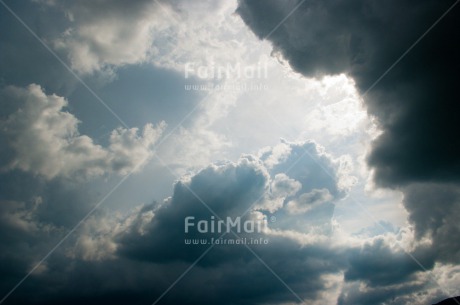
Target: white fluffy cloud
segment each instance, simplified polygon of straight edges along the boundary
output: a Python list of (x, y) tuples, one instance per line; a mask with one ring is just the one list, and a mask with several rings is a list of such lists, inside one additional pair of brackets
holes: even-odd
[[(61, 5), (72, 26), (62, 33), (61, 37), (55, 41), (55, 48), (67, 51), (71, 66), (80, 73), (85, 74), (115, 66), (122, 66), (128, 64), (134, 64), (146, 61), (152, 44), (152, 33), (159, 18), (158, 6), (154, 2), (140, 1), (130, 7), (124, 7), (122, 3), (113, 3), (109, 1), (99, 1), (98, 3), (83, 1), (87, 3), (70, 3), (64, 1)], [(95, 11), (104, 13), (102, 14), (94, 14)]]
[(65, 98), (54, 95), (47, 95), (40, 86), (33, 84), (26, 88), (8, 87), (2, 91), (2, 95), (6, 106), (13, 104), (18, 109), (0, 121), (1, 134), (8, 146), (3, 148), (3, 154), (8, 155), (8, 150), (13, 151), (13, 156), (7, 158), (7, 162), (2, 166), (3, 170), (18, 169), (43, 176), (49, 180), (57, 176), (69, 177), (76, 175), (83, 176), (102, 175), (106, 173), (112, 173), (125, 174), (142, 166), (152, 154), (152, 146), (159, 138), (165, 126), (163, 122), (154, 127), (150, 124), (145, 125), (141, 132), (136, 128), (127, 129), (119, 128), (111, 132), (108, 148), (97, 144), (88, 136), (79, 134), (78, 129), (79, 120), (73, 115), (63, 110), (68, 104)]
[[(70, 62), (73, 69), (82, 74), (89, 74), (100, 71), (109, 71), (120, 66), (150, 62), (158, 66), (183, 71), (185, 63), (192, 62), (197, 65), (203, 65), (214, 61), (218, 56), (227, 61), (233, 59), (241, 53), (241, 47), (238, 53), (228, 51), (242, 46), (234, 39), (221, 39), (210, 36), (209, 27), (217, 28), (230, 38), (236, 31), (241, 30), (241, 21), (237, 16), (232, 16), (233, 22), (229, 22), (229, 15), (236, 10), (236, 2), (220, 3), (209, 1), (204, 1), (197, 6), (186, 1), (175, 1), (173, 9), (169, 2), (146, 0), (141, 0), (127, 5), (122, 1), (81, 1), (77, 2), (65, 1), (58, 3), (42, 3), (59, 8), (65, 15), (69, 23), (67, 29), (62, 31), (60, 37), (54, 39), (54, 47), (67, 53)], [(236, 21), (240, 26), (236, 29), (232, 27)], [(209, 12), (213, 12), (213, 18), (209, 18)], [(209, 51), (203, 52), (204, 46)]]

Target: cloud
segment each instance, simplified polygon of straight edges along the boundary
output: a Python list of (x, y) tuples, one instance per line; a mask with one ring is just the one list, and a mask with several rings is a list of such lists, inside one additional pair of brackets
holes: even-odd
[(132, 5), (127, 6), (121, 1), (100, 1), (96, 2), (85, 1), (77, 3), (65, 2), (59, 3), (59, 7), (64, 11), (71, 25), (54, 43), (56, 48), (67, 50), (72, 68), (83, 74), (89, 74), (99, 70), (109, 69), (113, 66), (120, 66), (145, 62), (150, 54), (153, 37), (153, 32), (162, 14), (161, 9), (154, 1), (137, 1)]
[[(313, 236), (314, 241), (319, 236), (328, 236), (331, 232), (335, 203), (346, 196), (356, 179), (347, 170), (343, 170), (347, 165), (351, 166), (350, 161), (345, 155), (335, 158), (326, 152), (325, 148), (313, 141), (295, 142), (289, 142), (282, 139), (280, 144), (260, 150), (258, 157), (262, 160), (270, 175), (275, 178), (279, 175), (284, 175), (289, 178), (288, 182), (294, 192), (280, 198), (272, 198), (276, 193), (276, 187), (260, 206), (273, 214), (277, 219), (273, 227), (282, 231), (275, 233), (294, 238), (301, 243), (308, 243)], [(274, 209), (281, 206), (282, 208)]]
[[(207, 208), (208, 207), (224, 220), (228, 217), (234, 218), (240, 216), (263, 195), (268, 186), (269, 178), (265, 170), (257, 160), (241, 159), (237, 164), (231, 163), (220, 166), (209, 166), (192, 177), (178, 182), (174, 188), (173, 196), (155, 211), (140, 210), (141, 215), (154, 212), (155, 216), (147, 225), (142, 223), (143, 216), (138, 216), (132, 228), (121, 234), (120, 251), (131, 257), (155, 261), (165, 261), (181, 259), (188, 261), (193, 261), (199, 252), (203, 250), (203, 246), (192, 248), (188, 245), (184, 245), (184, 238), (198, 238), (199, 234), (184, 235), (184, 226), (185, 218), (189, 216), (195, 217), (197, 221), (201, 219), (210, 220), (213, 215)], [(143, 224), (146, 228), (139, 227)], [(234, 259), (230, 256), (226, 259)], [(249, 215), (243, 219), (248, 219)]]
[(63, 110), (69, 103), (63, 98), (55, 95), (46, 95), (40, 86), (33, 84), (25, 88), (9, 86), (2, 90), (3, 104), (7, 109), (16, 108), (18, 109), (4, 115), (0, 123), (2, 137), (7, 145), (2, 148), (2, 155), (7, 156), (1, 169), (6, 170), (18, 169), (40, 175), (48, 179), (52, 179), (56, 177), (87, 176), (103, 175), (107, 173), (125, 174), (142, 166), (152, 154), (151, 146), (159, 139), (165, 124), (161, 123), (156, 127), (150, 124), (146, 125), (140, 134), (137, 128), (126, 129), (118, 128), (111, 133), (107, 149), (95, 143), (90, 137), (79, 134), (78, 129), (79, 120), (73, 115)]
[[(316, 181), (303, 179), (302, 183), (290, 177), (291, 171), (280, 172), (296, 159), (304, 166), (293, 173), (309, 172), (313, 175), (317, 173), (316, 163), (297, 153), (297, 148), (306, 147), (316, 154), (315, 146), (311, 142), (294, 144), (285, 142), (282, 144), (292, 149), (283, 160), (276, 160), (278, 174), (272, 173), (265, 165), (264, 161), (253, 155), (244, 155), (236, 162), (227, 162), (212, 164), (194, 174), (184, 176), (175, 185), (173, 194), (163, 202), (147, 205), (135, 211), (123, 221), (115, 237), (118, 255), (123, 258), (155, 264), (177, 264), (181, 262), (191, 263), (205, 251), (209, 245), (193, 245), (185, 244), (185, 239), (207, 240), (218, 239), (221, 234), (215, 232), (199, 233), (197, 222), (201, 220), (218, 222), (218, 218), (209, 209), (213, 210), (223, 221), (228, 217), (234, 219), (248, 211), (240, 222), (266, 220), (269, 213), (283, 210), (288, 198), (297, 198), (297, 192), (303, 188), (307, 189)], [(298, 229), (295, 224), (289, 227), (274, 227), (260, 232), (248, 233), (243, 230), (237, 234), (243, 238), (269, 240), (268, 244), (253, 245), (249, 246), (296, 291), (303, 297), (309, 300), (315, 299), (331, 285), (329, 276), (336, 275), (345, 264), (337, 249), (332, 250), (328, 244), (319, 239), (303, 245), (290, 234)], [(192, 293), (200, 302), (209, 303), (216, 302), (222, 294), (228, 296), (220, 303), (247, 302), (271, 302), (280, 303), (292, 300), (293, 296), (276, 283), (276, 278), (272, 278), (263, 269), (263, 265), (243, 246), (216, 245), (204, 259), (197, 263), (196, 272), (206, 279), (214, 279), (209, 293)], [(180, 288), (187, 291), (192, 287), (202, 287), (203, 281), (192, 275)], [(328, 157), (315, 155), (323, 165), (330, 166), (334, 175), (336, 168)], [(276, 221), (289, 223), (293, 219), (286, 212), (280, 212)], [(188, 232), (185, 234), (185, 219), (190, 216), (194, 217)], [(170, 297), (178, 302), (185, 295), (177, 294)], [(266, 201), (277, 199), (277, 205), (267, 205)], [(222, 239), (234, 239), (237, 238), (230, 233)], [(251, 289), (245, 289), (246, 281), (251, 283)], [(264, 157), (270, 160), (270, 153), (265, 151)], [(321, 221), (327, 221), (328, 214), (321, 217)], [(303, 226), (299, 236), (306, 233)], [(337, 186), (326, 185), (336, 190)], [(229, 289), (237, 292), (228, 294)]]
[[(418, 305), (435, 304), (442, 300), (446, 299), (446, 295), (455, 295), (457, 288), (455, 283), (458, 276), (458, 266), (446, 265), (435, 265), (432, 271), (423, 273), (418, 272), (411, 274), (409, 279), (404, 275), (405, 281), (396, 281), (394, 284), (370, 286), (365, 285), (361, 282), (348, 282), (344, 284), (341, 294), (338, 299), (337, 304), (341, 305), (352, 304), (386, 304), (395, 305), (414, 304)], [(396, 258), (395, 264), (401, 261), (394, 254), (390, 254), (389, 262)], [(405, 265), (403, 269), (408, 269)], [(438, 283), (433, 283), (435, 279)], [(403, 266), (394, 266), (398, 268)], [(396, 271), (396, 268), (390, 268)], [(390, 273), (393, 271), (386, 270)]]
[[(335, 202), (346, 194), (339, 187), (339, 163), (313, 142), (293, 143), (284, 141), (278, 146), (264, 149), (259, 156), (243, 155), (239, 160), (214, 163), (196, 172), (185, 175), (175, 183), (172, 195), (163, 201), (139, 206), (125, 215), (104, 212), (96, 213), (57, 251), (43, 265), (10, 299), (17, 304), (30, 303), (29, 295), (34, 295), (37, 304), (58, 304), (62, 302), (96, 304), (103, 302), (141, 304), (155, 301), (175, 279), (211, 245), (185, 244), (186, 239), (217, 239), (221, 235), (216, 232), (200, 233), (197, 229), (198, 220), (210, 222), (214, 216), (206, 205), (223, 219), (236, 217), (248, 212), (240, 221), (267, 221), (267, 227), (253, 233), (242, 230), (237, 234), (243, 238), (268, 240), (267, 244), (249, 245), (266, 264), (305, 301), (316, 304), (325, 298), (339, 304), (364, 304), (377, 303), (402, 304), (422, 289), (428, 288), (426, 273), (394, 244), (395, 234), (389, 233), (362, 241), (336, 234), (331, 222)], [(219, 245), (215, 246), (164, 298), (164, 302), (213, 304), (256, 303), (285, 304), (297, 300), (244, 245)], [(9, 232), (11, 239), (5, 234), (0, 235), (6, 250), (2, 260), (11, 263), (11, 270), (5, 270), (4, 285), (8, 287), (14, 284), (12, 278), (19, 277), (28, 270), (65, 230), (75, 222), (74, 218), (58, 220), (56, 205), (66, 193), (73, 198), (72, 189), (57, 185), (52, 189), (59, 189), (62, 193), (24, 202), (4, 202), (1, 209), (3, 232)], [(428, 268), (434, 267), (433, 253), (426, 248), (417, 247), (408, 252), (414, 255)], [(317, 204), (314, 209), (289, 210), (292, 201), (300, 204)], [(27, 246), (20, 262), (14, 260), (14, 255), (21, 247), (18, 236)], [(308, 177), (318, 176), (323, 167), (329, 169), (331, 175), (317, 181)], [(185, 219), (188, 215), (194, 217), (189, 233), (185, 233)], [(435, 291), (430, 290), (429, 300), (439, 296)], [(80, 205), (78, 201), (69, 203), (65, 209)], [(275, 199), (278, 205), (264, 205), (267, 201)], [(237, 238), (230, 233), (222, 238), (227, 240)], [(306, 148), (311, 155), (300, 154)]]
[(287, 203), (287, 210), (291, 213), (301, 213), (306, 212), (331, 200), (332, 196), (327, 189), (315, 189), (310, 192), (302, 194), (297, 200), (292, 200)]
[(302, 184), (294, 179), (289, 178), (286, 174), (281, 173), (276, 175), (270, 184), (270, 192), (265, 201), (263, 205), (257, 207), (261, 208), (266, 209), (270, 212), (274, 212), (280, 208), (282, 208), (286, 198), (293, 196), (302, 188)]
[[(401, 190), (404, 195), (403, 203), (409, 214), (409, 220), (415, 229), (415, 243), (420, 245), (414, 253), (426, 259), (427, 269), (433, 268), (434, 261), (457, 264), (460, 245), (447, 237), (458, 235), (458, 197), (460, 165), (460, 142), (457, 131), (455, 114), (459, 111), (456, 80), (460, 43), (451, 38), (452, 28), (458, 27), (459, 8), (455, 7), (441, 20), (402, 59), (398, 60), (455, 1), (400, 1), (372, 2), (359, 0), (347, 1), (304, 1), (285, 21), (284, 19), (301, 1), (288, 1), (282, 5), (276, 1), (252, 1), (240, 0), (237, 12), (252, 31), (261, 39), (267, 38), (273, 45), (272, 55), (290, 64), (291, 68), (307, 77), (321, 77), (325, 75), (345, 73), (353, 79), (358, 90), (362, 94), (368, 113), (374, 117), (380, 132), (373, 141), (367, 160), (373, 172), (376, 185)], [(411, 266), (392, 252), (392, 262), (402, 266), (398, 269), (407, 275), (412, 274), (410, 278), (380, 270), (374, 276), (382, 276), (380, 280), (353, 269), (359, 262), (364, 263), (373, 256), (376, 260), (372, 265), (380, 262), (377, 249), (373, 249), (370, 257), (358, 255), (356, 261), (352, 260), (352, 268), (345, 273), (348, 278), (358, 278), (368, 284), (377, 283), (376, 287), (364, 288), (361, 282), (355, 285), (347, 283), (338, 304), (377, 304), (387, 300), (390, 304), (423, 303), (430, 299), (417, 296), (415, 292), (424, 288), (419, 277), (405, 269)], [(408, 282), (398, 285), (398, 278), (405, 278)], [(382, 282), (386, 277), (388, 285)]]
[[(128, 6), (122, 1), (94, 1), (83, 1), (76, 3), (72, 1), (62, 1), (58, 3), (40, 3), (56, 9), (67, 17), (67, 26), (58, 37), (53, 37), (53, 46), (56, 50), (66, 53), (72, 68), (82, 75), (92, 74), (96, 72), (103, 72), (113, 76), (114, 70), (124, 66), (151, 63), (157, 66), (183, 72), (186, 63), (198, 66), (209, 64), (219, 58), (233, 61), (242, 54), (241, 50), (236, 52), (228, 52), (229, 47), (236, 50), (238, 42), (232, 39), (224, 40), (215, 39), (209, 32), (210, 26), (227, 36), (234, 34), (234, 29), (227, 22), (234, 24), (237, 18), (227, 18), (231, 11), (235, 9), (235, 3), (217, 3), (213, 1), (203, 1), (198, 5), (189, 3), (185, 1), (162, 1), (142, 0)], [(209, 18), (209, 12), (213, 13), (213, 18)], [(207, 48), (207, 52), (202, 52), (203, 47)]]
[[(451, 29), (458, 26), (458, 8), (454, 8), (448, 15), (431, 30), (407, 56), (396, 65), (365, 97), (368, 112), (376, 118), (382, 133), (374, 142), (368, 163), (374, 168), (376, 180), (382, 185), (396, 185), (413, 181), (444, 180), (458, 181), (460, 162), (460, 145), (455, 126), (455, 115), (458, 111), (458, 91), (455, 83), (460, 45), (457, 40), (451, 38)], [(307, 76), (319, 76), (346, 73), (353, 78), (360, 92), (364, 93), (449, 7), (454, 1), (441, 2), (428, 0), (415, 3), (408, 1), (372, 2), (359, 0), (349, 1), (321, 1), (307, 0), (267, 38), (272, 42), (274, 55), (279, 54), (287, 60), (293, 69)], [(291, 1), (282, 5), (275, 1), (247, 1), (241, 0), (237, 11), (249, 27), (260, 38), (265, 38), (277, 25), (300, 1)]]
[[(272, 175), (257, 156), (245, 155), (235, 162), (222, 162), (210, 165), (195, 173), (183, 176), (175, 185), (172, 196), (159, 203), (148, 204), (138, 207), (124, 217), (103, 213), (94, 214), (79, 230), (77, 234), (46, 262), (38, 273), (31, 277), (23, 287), (13, 295), (11, 300), (18, 304), (24, 304), (30, 301), (26, 293), (41, 291), (35, 300), (37, 304), (56, 304), (66, 300), (94, 304), (102, 301), (123, 304), (129, 299), (132, 304), (152, 302), (210, 245), (188, 245), (183, 241), (187, 238), (218, 238), (220, 234), (200, 233), (196, 230), (196, 223), (200, 220), (210, 220), (214, 215), (206, 208), (205, 204), (223, 219), (240, 216), (249, 209), (241, 221), (261, 221), (270, 214), (265, 208), (252, 205), (265, 198), (295, 198), (298, 190), (311, 181), (299, 182), (289, 177), (289, 171)], [(244, 245), (216, 245), (175, 288), (178, 292), (168, 294), (164, 299), (178, 303), (199, 302), (205, 304), (219, 303), (229, 304), (245, 302), (280, 303), (294, 301), (295, 297), (264, 266)], [(250, 245), (252, 249), (294, 290), (303, 298), (313, 300), (325, 294), (328, 289), (338, 289), (338, 272), (346, 265), (341, 250), (319, 240), (303, 245), (289, 236), (286, 230), (275, 228), (271, 231), (239, 232), (239, 236), (249, 239), (268, 239), (268, 244)], [(24, 204), (18, 204), (1, 214), (10, 221), (1, 222), (9, 227), (4, 232), (14, 232), (12, 226), (20, 227), (20, 219), (29, 219), (29, 226), (37, 222), (36, 227), (52, 226), (51, 237), (58, 237), (61, 226), (49, 222), (57, 216), (48, 216), (45, 209), (38, 208), (27, 211)], [(15, 265), (19, 274), (34, 262), (36, 254), (46, 250), (40, 249), (30, 258), (20, 266)], [(195, 216), (195, 225), (187, 234), (184, 230), (184, 219), (188, 216)], [(29, 230), (29, 234), (36, 234), (32, 241), (44, 239), (43, 232), (39, 233)], [(4, 243), (11, 253), (18, 249), (16, 244)], [(47, 205), (49, 197), (36, 202)], [(275, 210), (283, 210), (284, 199)], [(284, 144), (302, 147), (304, 143)], [(59, 277), (59, 287), (49, 284), (55, 282)], [(331, 162), (327, 157), (323, 156), (321, 162)], [(237, 237), (228, 234), (225, 239)], [(79, 283), (78, 288), (74, 284), (77, 278)], [(291, 160), (287, 155), (286, 162)], [(282, 160), (277, 165), (281, 167)]]
[[(413, 260), (409, 255), (400, 249), (391, 249), (383, 238), (377, 238), (370, 244), (365, 244), (361, 249), (354, 249), (350, 251), (350, 268), (344, 273), (345, 281), (353, 281), (360, 280), (365, 282), (371, 287), (377, 287), (400, 284), (406, 282), (410, 282), (411, 277), (414, 277), (416, 272), (422, 272), (426, 269), (431, 269), (434, 264), (433, 258), (428, 251), (421, 249), (417, 252), (410, 254), (417, 257), (418, 263)], [(423, 267), (418, 264), (419, 262)]]
[[(40, 254), (57, 242), (55, 238), (61, 233), (60, 228), (50, 223), (42, 221), (38, 215), (40, 210), (42, 209), (43, 201), (42, 197), (36, 197), (26, 201), (0, 200), (0, 228), (2, 233), (0, 235), (0, 241), (2, 248), (0, 255), (1, 264), (0, 269), (1, 274), (0, 281), (1, 290), (3, 295), (7, 293), (7, 287), (12, 287), (41, 259)], [(36, 274), (40, 274), (46, 270), (46, 263), (36, 270)]]
[(409, 186), (404, 189), (404, 205), (410, 214), (409, 220), (413, 223), (417, 237), (421, 239), (425, 238), (431, 241), (431, 247), (433, 252), (441, 262), (456, 264), (460, 263), (460, 242), (452, 236), (458, 236), (460, 229), (458, 222), (460, 215), (460, 191), (457, 184), (447, 184), (420, 183)]
[(412, 283), (406, 283), (398, 286), (398, 285), (387, 287), (365, 288), (356, 283), (345, 285), (346, 287), (340, 296), (337, 303), (339, 305), (349, 305), (353, 304), (357, 305), (378, 304), (389, 304), (393, 305), (414, 304), (429, 304), (429, 299), (425, 298), (422, 294), (416, 292), (425, 290), (425, 285), (418, 283), (410, 282)]
[[(371, 160), (381, 185), (404, 185), (405, 202), (417, 240), (403, 237), (412, 227), (397, 228), (388, 223), (362, 231), (359, 237), (343, 233), (334, 218), (335, 204), (347, 197), (356, 183), (350, 155), (341, 155), (368, 126), (349, 75), (354, 78), (360, 92), (402, 53), (395, 49), (411, 39), (418, 22), (401, 26), (409, 17), (429, 11), (425, 4), (315, 1), (308, 0), (270, 37), (274, 46), (273, 55), (282, 61), (280, 54), (298, 71), (309, 77), (345, 73), (314, 82), (290, 72), (271, 77), (272, 91), (245, 94), (213, 92), (180, 131), (175, 145), (169, 146), (165, 158), (168, 164), (193, 165), (193, 171), (177, 180), (169, 198), (140, 205), (139, 195), (130, 189), (111, 203), (126, 200), (122, 211), (101, 210), (91, 216), (7, 301), (16, 304), (149, 304), (162, 294), (207, 247), (203, 245), (185, 245), (184, 238), (217, 238), (216, 234), (184, 233), (184, 217), (194, 216), (196, 221), (214, 217), (203, 202), (222, 217), (237, 216), (249, 209), (243, 220), (267, 221), (268, 229), (255, 233), (239, 233), (241, 237), (269, 239), (269, 244), (250, 246), (281, 278), (309, 304), (431, 304), (445, 293), (430, 283), (431, 276), (394, 245), (402, 238), (408, 249), (443, 284), (455, 291), (458, 285), (458, 260), (458, 244), (449, 240), (450, 235), (458, 235), (457, 185), (434, 182), (412, 183), (427, 177), (414, 174), (413, 167), (419, 160), (407, 157), (391, 159), (384, 153)], [(90, 209), (107, 187), (100, 179), (112, 174), (124, 174), (136, 167), (138, 161), (151, 158), (153, 147), (165, 127), (148, 125), (142, 130), (119, 128), (112, 131), (105, 145), (79, 132), (79, 120), (66, 110), (68, 96), (72, 101), (79, 96), (65, 94), (40, 80), (39, 84), (58, 95), (47, 94), (37, 85), (4, 88), (2, 92), (0, 126), (1, 154), (0, 193), (1, 292), (7, 293)], [(111, 74), (118, 68), (131, 65), (134, 70), (149, 62), (162, 79), (163, 68), (182, 73), (184, 64), (255, 63), (259, 57), (253, 55), (267, 48), (268, 43), (257, 45), (243, 29), (241, 19), (228, 13), (235, 9), (235, 2), (161, 2), (166, 11), (153, 1), (137, 1), (128, 5), (122, 1), (65, 1), (37, 0), (33, 7), (39, 7), (52, 22), (53, 31), (35, 18), (25, 20), (87, 80), (99, 72)], [(237, 304), (291, 304), (298, 300), (243, 246), (216, 245), (163, 299), (164, 303)], [(402, 146), (416, 133), (391, 129), (407, 119), (417, 103), (402, 103), (401, 96), (415, 98), (419, 82), (429, 89), (421, 67), (407, 86), (408, 73), (398, 70), (400, 83), (381, 82), (366, 98), (368, 111), (376, 116), (383, 133), (374, 144), (374, 153), (397, 138)], [(278, 22), (299, 2), (252, 1), (240, 1), (239, 13), (260, 37)], [(279, 137), (279, 126), (271, 126), (272, 117), (260, 114), (261, 106), (276, 114), (276, 121), (293, 126), (299, 141), (283, 141), (273, 146), (273, 140)], [(160, 101), (149, 106), (163, 117), (162, 106), (169, 107), (172, 117), (181, 117), (174, 104), (164, 103), (162, 96), (148, 93), (145, 98)], [(46, 62), (39, 59), (36, 65), (21, 64), (28, 69), (17, 69), (28, 83), (37, 82), (30, 70), (49, 70), (38, 68)], [(170, 190), (159, 172), (144, 172), (145, 185), (162, 179), (161, 187)], [(440, 161), (428, 159), (427, 168), (417, 169), (417, 173), (432, 173)], [(115, 83), (128, 96), (133, 93), (130, 83)], [(431, 178), (449, 180), (452, 176), (435, 174)], [(407, 19), (392, 17), (400, 12), (409, 14)], [(428, 125), (425, 129), (428, 139), (435, 126)], [(126, 75), (135, 84), (138, 80), (126, 69)], [(7, 81), (22, 86), (24, 82), (11, 81), (9, 66)], [(210, 162), (218, 157), (237, 161)], [(292, 128), (282, 135), (292, 139)], [(349, 50), (343, 50), (344, 41), (350, 41)], [(319, 142), (303, 140), (314, 135)], [(1, 48), (14, 54), (7, 43)], [(296, 81), (281, 82), (286, 75)], [(2, 68), (10, 61), (2, 56)], [(253, 153), (235, 158), (242, 151)], [(147, 86), (157, 78), (146, 78)], [(429, 152), (423, 151), (415, 156), (427, 156)], [(328, 143), (326, 150), (317, 142)], [(263, 145), (272, 145), (255, 153)], [(397, 31), (396, 36), (384, 31)]]

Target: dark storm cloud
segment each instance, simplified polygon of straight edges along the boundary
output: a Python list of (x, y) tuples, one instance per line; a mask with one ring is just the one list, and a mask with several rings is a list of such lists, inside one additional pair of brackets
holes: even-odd
[[(89, 210), (93, 204), (94, 192), (86, 185), (72, 185), (65, 181), (56, 180), (50, 183), (46, 183), (42, 179), (19, 172), (0, 175), (0, 242), (1, 246), (0, 257), (0, 293), (2, 297), (20, 281), (56, 244)], [(38, 268), (35, 274), (40, 274), (45, 269), (46, 264)], [(58, 257), (64, 256), (61, 248), (54, 254)]]
[[(98, 262), (87, 262), (79, 260), (73, 260), (70, 266), (68, 260), (63, 259), (59, 260), (54, 259), (52, 264), (48, 264), (48, 273), (32, 278), (21, 287), (23, 293), (19, 292), (11, 297), (11, 304), (119, 304), (152, 304), (189, 265), (184, 263), (166, 264), (151, 264), (123, 259), (109, 260)], [(247, 261), (223, 265), (218, 268), (196, 266), (159, 302), (163, 304), (247, 304), (262, 303), (275, 304), (285, 301), (296, 302), (296, 298), (258, 261)], [(293, 257), (293, 262), (285, 262), (277, 261), (279, 265), (272, 267), (283, 277), (288, 278), (287, 282), (295, 291), (300, 291), (302, 297), (315, 298), (315, 291), (324, 289), (324, 283), (317, 280), (317, 274), (310, 268), (311, 276), (305, 273), (299, 275), (295, 268), (307, 269), (306, 264), (299, 259)], [(332, 270), (337, 266), (330, 266)], [(35, 298), (28, 297), (27, 293)], [(305, 286), (309, 288), (306, 293)], [(211, 251), (208, 257), (212, 257)]]
[(350, 257), (349, 261), (350, 265), (349, 269), (345, 273), (345, 281), (355, 281), (360, 280), (366, 283), (371, 287), (376, 287), (399, 284), (413, 280), (416, 272), (423, 272), (424, 268), (431, 269), (434, 264), (433, 258), (429, 250), (421, 248), (410, 254), (416, 257), (418, 261), (422, 266), (415, 262), (411, 256), (401, 250), (396, 251), (388, 246), (384, 239), (380, 238), (375, 240), (370, 244), (365, 244), (362, 248), (354, 249), (349, 252)]
[(423, 293), (418, 292), (427, 288), (426, 285), (416, 282), (411, 282), (400, 285), (379, 287), (368, 289), (364, 289), (358, 284), (356, 284), (346, 287), (338, 299), (337, 305), (359, 305), (382, 304), (400, 305), (413, 304), (431, 304), (423, 298)]
[(404, 203), (410, 214), (409, 220), (414, 224), (416, 232), (418, 238), (427, 237), (432, 240), (432, 250), (439, 259), (444, 262), (456, 264), (460, 263), (460, 241), (458, 237), (460, 234), (460, 228), (458, 219), (460, 218), (460, 190), (456, 184), (446, 184), (420, 183), (409, 186), (404, 189), (405, 196)]
[[(412, 181), (445, 180), (458, 180), (460, 176), (460, 140), (456, 118), (459, 110), (458, 77), (460, 44), (455, 30), (459, 25), (460, 8), (456, 7), (403, 59), (365, 96), (369, 113), (376, 117), (383, 132), (375, 141), (369, 159), (369, 164), (375, 168), (377, 181), (381, 184), (394, 186)], [(307, 0), (278, 28), (267, 38), (273, 43), (274, 53), (281, 53), (295, 70), (307, 76), (321, 76), (329, 74), (346, 73), (352, 77), (363, 94), (455, 1), (325, 1)], [(300, 1), (279, 2), (273, 1), (241, 0), (239, 4), (238, 13), (259, 38), (264, 38)]]
[(430, 304), (432, 301), (447, 296), (442, 292), (433, 292), (433, 283), (427, 280), (427, 276), (431, 276), (425, 270), (431, 270), (435, 264), (435, 256), (430, 246), (420, 245), (406, 252), (385, 237), (381, 236), (367, 242), (362, 247), (349, 248), (346, 252), (348, 256), (348, 267), (344, 273), (344, 284), (337, 302), (338, 305), (375, 304), (403, 305), (408, 304)]

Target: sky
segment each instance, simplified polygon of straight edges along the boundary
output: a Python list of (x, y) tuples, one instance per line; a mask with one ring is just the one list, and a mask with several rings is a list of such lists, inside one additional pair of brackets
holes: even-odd
[(423, 305), (460, 295), (460, 156), (458, 72), (460, 67), (459, 0), (231, 0), (227, 1), (207, 0), (79, 0), (0, 0), (0, 304), (252, 304)]

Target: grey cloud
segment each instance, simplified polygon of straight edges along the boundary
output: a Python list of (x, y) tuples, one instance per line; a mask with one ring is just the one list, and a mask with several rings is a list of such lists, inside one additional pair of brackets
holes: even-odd
[[(61, 304), (65, 302), (69, 304), (145, 304), (153, 303), (189, 265), (181, 263), (171, 264), (149, 264), (124, 259), (108, 260), (96, 263), (74, 260), (69, 267), (69, 260), (55, 259), (48, 266), (49, 272), (31, 279), (22, 288), (24, 292), (34, 293), (34, 301), (24, 293), (19, 293), (11, 298), (13, 304)], [(223, 265), (218, 268), (197, 266), (180, 281), (161, 301), (162, 303), (201, 304), (213, 304), (217, 303), (228, 304), (251, 304), (256, 303), (279, 304), (285, 302), (296, 302), (296, 298), (257, 260), (241, 261)], [(278, 253), (270, 258), (264, 255), (264, 260), (271, 263), (278, 274), (287, 280), (287, 283), (303, 297), (309, 300), (316, 298), (316, 292), (326, 288), (325, 283), (317, 278), (318, 273), (337, 269), (336, 265), (331, 264), (331, 257), (321, 256), (317, 253), (309, 253), (311, 261), (305, 261), (302, 257), (306, 254), (291, 248), (290, 253), (296, 255), (289, 261), (282, 261), (280, 257), (286, 257), (287, 253)], [(322, 264), (320, 269), (314, 266), (320, 261), (330, 265)], [(297, 272), (308, 268), (309, 273)], [(213, 257), (211, 251), (205, 260)]]
[[(43, 204), (42, 198), (36, 197), (26, 201), (0, 200), (0, 218), (1, 222), (0, 227), (0, 242), (2, 245), (2, 250), (0, 253), (1, 266), (0, 289), (2, 297), (20, 281), (21, 279), (41, 258), (57, 242), (61, 232), (60, 228), (48, 223), (42, 221), (38, 215), (40, 209)], [(37, 269), (35, 273), (39, 274), (47, 268), (44, 265)]]
[(409, 186), (404, 189), (405, 196), (404, 200), (404, 204), (410, 213), (409, 219), (414, 225), (417, 236), (419, 238), (428, 237), (432, 242), (432, 250), (441, 261), (456, 264), (460, 263), (460, 241), (457, 237), (460, 233), (460, 228), (458, 221), (460, 214), (460, 191), (457, 184), (444, 184), (420, 183)]
[(344, 284), (337, 304), (389, 304), (393, 305), (412, 304), (416, 305), (429, 304), (448, 296), (446, 283), (440, 282), (437, 268), (439, 257), (435, 249), (428, 244), (413, 244), (413, 247), (408, 248), (401, 234), (405, 232), (398, 232), (396, 238), (399, 242), (392, 241), (387, 234), (368, 239), (361, 247), (351, 247), (345, 250), (347, 257), (348, 265), (344, 272)]
[(378, 304), (401, 305), (407, 304), (422, 305), (427, 304), (428, 300), (419, 291), (426, 289), (426, 285), (415, 282), (405, 283), (406, 284), (392, 286), (371, 288), (370, 289), (366, 288), (364, 289), (358, 284), (347, 286), (339, 297), (337, 304), (340, 305), (363, 305)]
[[(71, 229), (79, 222), (95, 203), (97, 196), (97, 191), (91, 185), (80, 183), (71, 183), (66, 179), (55, 179), (49, 182), (40, 177), (34, 177), (27, 173), (17, 171), (0, 175), (0, 242), (3, 248), (0, 252), (1, 267), (0, 288), (1, 292), (4, 296), (45, 254)], [(47, 261), (33, 274), (40, 275), (46, 270)], [(53, 257), (63, 257), (65, 251), (58, 249)], [(73, 236), (67, 242), (73, 243)], [(100, 210), (96, 215), (103, 214)]]
[[(418, 249), (412, 253), (406, 253), (400, 249), (396, 251), (388, 246), (383, 239), (376, 239), (370, 244), (365, 244), (362, 248), (353, 250), (349, 252), (350, 257), (349, 261), (350, 267), (345, 273), (345, 281), (351, 281), (362, 280), (372, 287), (376, 287), (399, 284), (410, 281), (414, 277), (416, 272), (422, 272), (426, 269), (431, 269), (434, 264), (433, 257), (430, 252), (422, 248)], [(422, 266), (419, 265), (410, 255), (414, 256)]]

